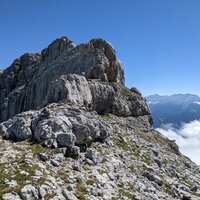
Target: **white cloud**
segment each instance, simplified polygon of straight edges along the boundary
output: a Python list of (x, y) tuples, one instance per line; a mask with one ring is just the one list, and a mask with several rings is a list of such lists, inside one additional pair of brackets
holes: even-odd
[(196, 163), (200, 165), (200, 121), (196, 120), (189, 123), (182, 124), (182, 126), (178, 129), (174, 128), (172, 124), (168, 124), (161, 127), (163, 128), (158, 128), (157, 130), (170, 139), (175, 140), (180, 149), (180, 150), (183, 154), (187, 156)]
[[(158, 104), (160, 102), (156, 102), (148, 101), (149, 106), (151, 104)], [(199, 101), (199, 103), (200, 103), (200, 102)]]

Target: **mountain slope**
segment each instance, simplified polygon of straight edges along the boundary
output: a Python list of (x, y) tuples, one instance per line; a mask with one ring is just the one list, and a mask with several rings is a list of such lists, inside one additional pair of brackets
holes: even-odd
[(169, 140), (158, 132), (152, 129), (152, 118), (146, 100), (136, 88), (125, 88), (123, 68), (116, 55), (112, 45), (101, 39), (95, 39), (86, 44), (76, 45), (65, 37), (56, 40), (39, 54), (26, 54), (15, 60), (12, 65), (0, 73), (0, 122), (0, 131), (1, 135), (0, 146), (0, 197), (4, 200), (27, 200), (31, 199), (72, 200), (84, 200), (171, 199), (200, 199), (200, 168), (186, 157), (181, 154), (175, 142)]
[(187, 123), (197, 119), (197, 120), (200, 119), (200, 106), (199, 101), (200, 103), (200, 99), (197, 95), (185, 94), (178, 94), (176, 95), (166, 96), (152, 95), (147, 97), (147, 100), (149, 104), (152, 115), (154, 119), (154, 127), (159, 127), (163, 124), (172, 123), (175, 127), (180, 127), (181, 123)]

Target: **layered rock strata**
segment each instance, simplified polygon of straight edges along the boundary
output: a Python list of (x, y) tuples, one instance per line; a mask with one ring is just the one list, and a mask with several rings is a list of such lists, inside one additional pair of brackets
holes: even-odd
[[(1, 120), (0, 131), (5, 138), (16, 140), (33, 140), (37, 142), (43, 142), (46, 146), (55, 147), (72, 147), (76, 145), (88, 144), (96, 140), (102, 140), (111, 135), (113, 131), (109, 124), (98, 119), (98, 114), (103, 115), (111, 113), (117, 116), (129, 117), (128, 116), (145, 118), (149, 128), (152, 120), (150, 114), (146, 101), (138, 90), (133, 88), (129, 90), (124, 84), (124, 74), (122, 65), (116, 56), (116, 52), (110, 44), (101, 39), (93, 39), (89, 43), (76, 46), (72, 41), (65, 37), (56, 40), (40, 53), (34, 54), (25, 54), (18, 59), (16, 59), (10, 67), (1, 72), (0, 77), (0, 122)], [(56, 113), (51, 111), (56, 109)]]

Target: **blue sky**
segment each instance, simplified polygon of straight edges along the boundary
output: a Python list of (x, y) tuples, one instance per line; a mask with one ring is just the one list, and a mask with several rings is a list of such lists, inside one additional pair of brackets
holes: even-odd
[(26, 52), (38, 52), (58, 37), (65, 35), (78, 44), (83, 42), (87, 42), (92, 38), (104, 38), (113, 44), (116, 49), (119, 58), (123, 63), (125, 71), (126, 85), (130, 87), (135, 85), (145, 95), (157, 93), (162, 94), (185, 93), (192, 93), (200, 95), (200, 11), (200, 0), (87, 0), (20, 0), (16, 1), (10, 0), (0, 0), (0, 66), (5, 67), (9, 66), (15, 58)]

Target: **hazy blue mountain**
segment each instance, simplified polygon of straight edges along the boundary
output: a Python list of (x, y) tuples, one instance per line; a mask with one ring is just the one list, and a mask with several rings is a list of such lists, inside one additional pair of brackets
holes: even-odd
[(169, 123), (173, 123), (174, 126), (179, 127), (183, 121), (184, 122), (186, 123), (196, 119), (200, 119), (200, 97), (196, 95), (188, 94), (175, 94), (170, 96), (164, 95), (166, 96), (161, 96), (157, 94), (153, 95), (151, 95), (146, 97), (152, 113), (154, 120), (154, 127), (159, 127), (163, 124)]

